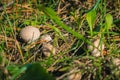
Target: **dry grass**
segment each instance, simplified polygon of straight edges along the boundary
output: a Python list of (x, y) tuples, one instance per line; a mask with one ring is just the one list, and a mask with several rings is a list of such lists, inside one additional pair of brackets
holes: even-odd
[[(88, 25), (86, 19), (86, 15), (87, 11), (93, 7), (96, 1), (94, 0), (88, 0), (84, 1), (80, 0), (73, 0), (69, 1), (63, 0), (51, 0), (48, 2), (47, 0), (43, 1), (35, 0), (29, 1), (25, 0), (21, 3), (19, 0), (15, 0), (15, 2), (11, 5), (4, 8), (2, 5), (0, 8), (1, 11), (0, 16), (0, 60), (0, 71), (1, 69), (0, 75), (1, 79), (8, 79), (12, 77), (9, 72), (6, 68), (7, 67), (14, 64), (15, 65), (23, 65), (29, 63), (40, 62), (42, 66), (58, 80), (96, 80), (96, 79), (100, 80), (107, 79), (114, 80), (118, 80), (120, 75), (119, 69), (117, 64), (112, 61), (116, 58), (120, 58), (120, 27), (120, 10), (119, 12), (120, 7), (119, 0), (114, 1), (110, 1), (102, 0), (102, 1), (99, 5), (99, 7), (96, 22), (94, 27), (96, 28), (100, 28), (104, 26), (105, 19), (103, 18), (105, 17), (107, 13), (109, 13), (113, 16), (114, 24), (112, 28), (109, 31), (110, 34), (95, 31), (97, 33), (95, 37), (92, 37), (88, 34), (90, 33)], [(101, 57), (93, 57), (90, 52), (87, 48), (88, 43), (77, 38), (63, 29), (59, 26), (53, 21), (43, 12), (39, 10), (35, 7), (41, 3), (55, 10), (60, 17), (63, 22), (77, 32), (82, 35), (88, 40), (94, 40), (100, 33), (104, 34), (103, 39), (103, 40), (105, 44), (105, 48), (103, 52), (104, 55)], [(47, 34), (49, 34), (52, 38), (53, 39), (51, 43), (56, 49), (56, 55), (52, 55), (49, 57), (45, 57), (42, 51), (42, 43), (44, 42), (39, 39), (34, 42), (27, 44), (22, 41), (19, 35), (20, 30), (27, 25), (32, 25), (40, 29), (42, 35)], [(2, 78), (4, 73), (4, 78)], [(101, 3), (103, 2), (104, 4)], [(54, 26), (55, 28), (52, 27)], [(4, 71), (6, 70), (7, 72)]]

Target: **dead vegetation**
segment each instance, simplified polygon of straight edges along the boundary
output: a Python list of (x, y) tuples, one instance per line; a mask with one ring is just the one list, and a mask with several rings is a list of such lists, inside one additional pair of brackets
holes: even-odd
[[(78, 39), (60, 27), (56, 24), (41, 11), (40, 12), (37, 8), (36, 10), (36, 5), (42, 4), (48, 7), (49, 7), (53, 8), (64, 23), (65, 24), (69, 26), (80, 34), (82, 34), (85, 38), (89, 38), (89, 28), (86, 21), (85, 22), (86, 14), (95, 4), (97, 0), (84, 0), (86, 1), (78, 0), (54, 0), (49, 2), (46, 0), (39, 1), (35, 0), (30, 1), (30, 2), (26, 0), (23, 0), (23, 2), (19, 2), (19, 0), (15, 0), (15, 2), (10, 2), (13, 0), (9, 0), (7, 3), (5, 0), (6, 7), (1, 6), (0, 9), (1, 13), (0, 20), (0, 52), (2, 56), (3, 54), (6, 61), (2, 66), (3, 68), (7, 65), (12, 64), (24, 64), (36, 62), (41, 62), (42, 66), (46, 68), (48, 72), (52, 74), (56, 79), (57, 80), (94, 80), (98, 79), (101, 80), (105, 79), (112, 80), (119, 80), (120, 73), (119, 68), (120, 58), (119, 54), (120, 54), (120, 22), (120, 5), (119, 0), (114, 1), (112, 0), (112, 1), (101, 0), (101, 2), (99, 6), (101, 10), (103, 7), (100, 6), (106, 6), (106, 12), (98, 10), (97, 19), (95, 25), (96, 28), (100, 22), (104, 22), (103, 17), (107, 14), (105, 13), (109, 13), (113, 16), (114, 20), (114, 27), (110, 30), (111, 34), (109, 36), (105, 33), (104, 39), (106, 47), (105, 48), (103, 52), (104, 55), (101, 57), (93, 57), (89, 51), (88, 50), (86, 45), (88, 45), (87, 43)], [(44, 53), (42, 49), (42, 43), (45, 41), (41, 41), (40, 38), (34, 42), (28, 44), (23, 42), (20, 37), (19, 34), (20, 30), (27, 25), (33, 25), (40, 29), (42, 35), (47, 34), (51, 36), (52, 40), (50, 44), (55, 47), (56, 54), (54, 55), (49, 55), (49, 57), (45, 57)], [(10, 77), (8, 72), (6, 77)], [(102, 4), (102, 2), (106, 2), (106, 4)], [(105, 15), (101, 17), (101, 14), (105, 14)], [(5, 70), (2, 70), (3, 74)], [(0, 4), (3, 5), (3, 3)], [(55, 27), (50, 27), (53, 26)], [(1, 70), (1, 66), (0, 69)]]

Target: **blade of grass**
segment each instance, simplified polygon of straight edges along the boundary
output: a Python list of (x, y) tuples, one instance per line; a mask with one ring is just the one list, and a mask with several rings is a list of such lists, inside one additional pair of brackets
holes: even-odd
[(20, 46), (18, 41), (16, 39), (16, 34), (14, 32), (14, 28), (13, 30), (14, 27), (11, 21), (10, 20), (10, 19), (7, 13), (6, 14), (5, 16), (4, 16), (6, 20), (7, 20), (11, 30), (12, 34), (15, 39), (16, 43), (16, 45), (21, 56), (22, 62), (24, 63), (25, 62), (23, 54)]
[(60, 17), (58, 17), (55, 11), (50, 8), (46, 7), (45, 7), (42, 5), (38, 5), (37, 8), (41, 11), (42, 11), (47, 15), (59, 26), (65, 30), (69, 33), (71, 33), (74, 37), (78, 38), (78, 39), (83, 41), (90, 45), (93, 45), (90, 41), (81, 34), (71, 29), (71, 27), (66, 25), (61, 21)]
[(49, 26), (61, 37), (61, 40), (62, 38), (65, 42), (65, 39), (60, 30), (54, 26), (47, 24)]
[(70, 33), (74, 36), (78, 38), (78, 39), (85, 40), (87, 40), (83, 37), (84, 36), (75, 31), (70, 28), (69, 26), (65, 25), (57, 15), (56, 12), (55, 12), (50, 8), (42, 6), (37, 6), (38, 9), (41, 10), (46, 14), (56, 23), (58, 24), (56, 25), (58, 25), (65, 30)]
[(87, 11), (86, 10), (87, 13), (91, 11), (96, 9), (99, 4), (101, 0), (97, 0), (96, 4), (90, 9)]

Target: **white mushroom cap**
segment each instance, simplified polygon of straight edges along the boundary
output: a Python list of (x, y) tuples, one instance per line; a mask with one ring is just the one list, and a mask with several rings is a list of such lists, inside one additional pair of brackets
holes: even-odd
[(92, 45), (88, 45), (88, 49), (91, 51), (92, 55), (98, 57), (99, 55), (100, 57), (102, 53), (100, 52), (103, 51), (105, 47), (104, 43), (100, 44), (100, 39), (95, 40), (93, 43), (93, 47)]
[(39, 38), (40, 34), (40, 33), (39, 29), (32, 26), (28, 26), (24, 28), (23, 28), (20, 33), (21, 38), (26, 42), (31, 42)]
[(68, 74), (67, 80), (81, 80), (82, 76), (81, 72), (74, 72), (77, 70), (73, 69), (68, 73), (72, 73), (69, 75)]
[(49, 43), (43, 43), (42, 47), (42, 51), (45, 56), (49, 57), (51, 55), (55, 55), (56, 54), (56, 50), (54, 46)]
[(113, 61), (114, 66), (115, 64), (120, 70), (120, 58), (114, 58)]
[(52, 39), (50, 35), (46, 34), (41, 37), (41, 41), (49, 42), (53, 40)]

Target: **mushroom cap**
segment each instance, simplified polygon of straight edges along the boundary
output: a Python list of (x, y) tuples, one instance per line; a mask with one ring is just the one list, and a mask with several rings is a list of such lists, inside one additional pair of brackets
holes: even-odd
[(24, 28), (23, 28), (20, 33), (21, 38), (26, 42), (31, 42), (39, 38), (40, 34), (40, 33), (39, 29), (32, 26), (28, 26)]
[(52, 54), (53, 55), (57, 54), (56, 53), (56, 50), (54, 46), (49, 43), (43, 43), (42, 48), (43, 54), (48, 57)]
[(41, 37), (41, 41), (49, 42), (53, 40), (52, 39), (50, 35), (46, 34)]
[(120, 58), (115, 58), (114, 57), (113, 62), (115, 65), (120, 67)]
[(75, 73), (76, 69), (73, 69), (69, 72), (73, 74), (69, 74), (67, 78), (67, 80), (81, 80), (82, 76), (82, 73), (80, 72), (76, 72)]
[(105, 47), (104, 43), (103, 42), (100, 46), (100, 39), (95, 40), (93, 43), (93, 47), (92, 45), (88, 45), (88, 49), (91, 51), (92, 55), (97, 57), (101, 55), (102, 54), (101, 51), (103, 51)]

